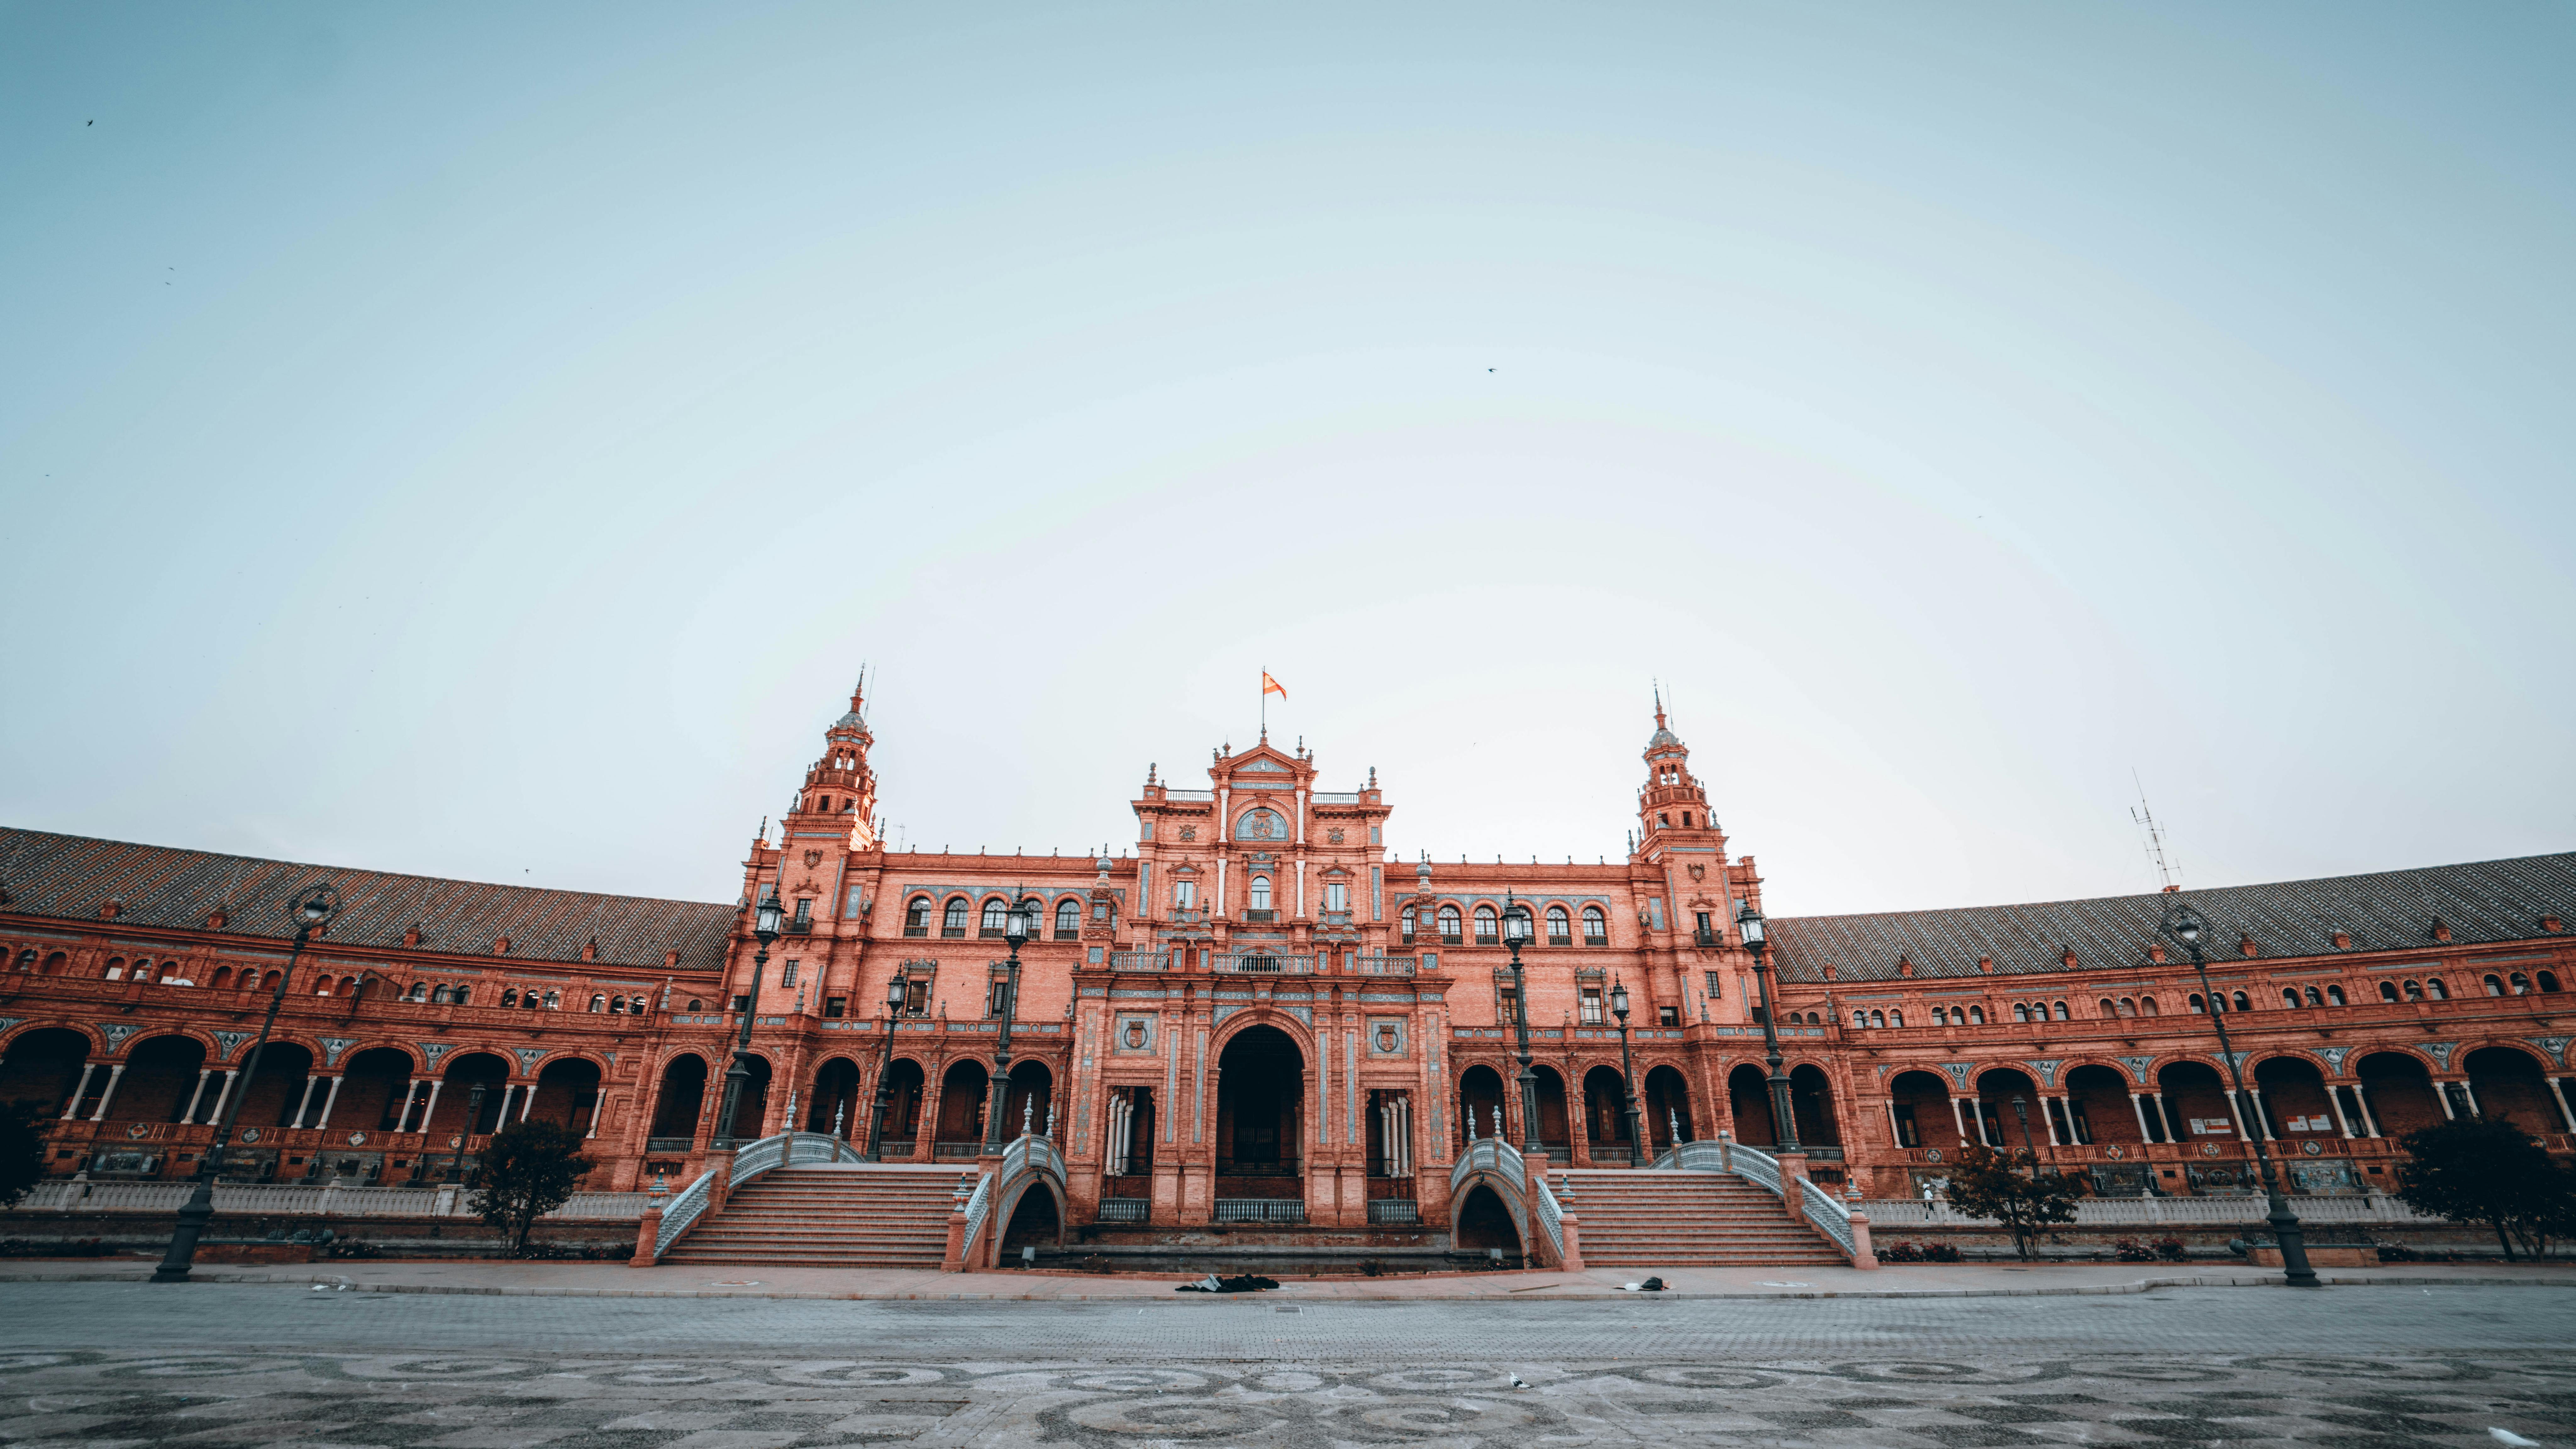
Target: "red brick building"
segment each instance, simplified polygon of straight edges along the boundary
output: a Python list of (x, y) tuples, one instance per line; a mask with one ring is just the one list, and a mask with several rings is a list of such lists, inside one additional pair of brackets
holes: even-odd
[[(1329, 780), (1304, 749), (1221, 750), (1187, 787), (1151, 769), (1133, 800), (1134, 847), (1102, 859), (886, 851), (877, 835), (868, 725), (854, 695), (775, 836), (752, 843), (736, 903), (666, 901), (440, 880), (7, 829), (0, 839), (0, 1098), (44, 1104), (57, 1173), (185, 1177), (228, 1099), (240, 1097), (239, 1174), (392, 1183), (440, 1178), (506, 1117), (563, 1120), (589, 1133), (611, 1188), (694, 1174), (708, 1143), (741, 1009), (755, 1018), (742, 1138), (798, 1127), (866, 1142), (881, 1069), (888, 1160), (971, 1159), (982, 1141), (1005, 977), (1001, 913), (1015, 896), (1039, 902), (1044, 930), (1022, 952), (1005, 1126), (1051, 1129), (1066, 1158), (1075, 1222), (1206, 1223), (1220, 1201), (1297, 1201), (1314, 1224), (1446, 1223), (1449, 1167), (1470, 1133), (1524, 1138), (1501, 911), (1528, 905), (1537, 935), (1523, 955), (1543, 1140), (1575, 1166), (1628, 1163), (1616, 989), (1626, 993), (1645, 1154), (1716, 1133), (1774, 1143), (1755, 973), (1736, 916), (1763, 896), (1753, 857), (1732, 855), (1683, 744), (1658, 718), (1645, 752), (1634, 849), (1618, 864), (1404, 861), (1377, 778)], [(2209, 967), (2263, 1120), (2231, 1109), (2200, 980), (2156, 930), (2167, 896), (1771, 921), (1783, 1064), (1814, 1177), (1878, 1196), (1919, 1192), (1963, 1141), (2028, 1142), (2114, 1193), (2244, 1191), (2252, 1132), (2276, 1138), (2305, 1192), (2357, 1191), (2387, 1183), (2395, 1136), (2451, 1114), (2501, 1115), (2569, 1149), (2576, 853), (2190, 894), (2218, 934)], [(257, 1081), (239, 1076), (288, 947), (287, 899), (327, 881), (347, 904), (303, 955)], [(749, 901), (774, 889), (790, 914), (753, 994)]]

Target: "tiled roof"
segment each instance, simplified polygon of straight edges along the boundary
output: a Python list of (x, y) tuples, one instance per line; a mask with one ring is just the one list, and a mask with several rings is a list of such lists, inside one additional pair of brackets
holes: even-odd
[[(2035, 904), (1770, 920), (1773, 956), (1784, 981), (1822, 982), (1829, 962), (1839, 981), (1894, 979), (1900, 958), (1910, 960), (1917, 976), (1977, 975), (1979, 957), (1991, 957), (1996, 975), (2064, 972), (2063, 955), (2071, 948), (2081, 969), (2131, 969), (2147, 963), (2150, 945), (2165, 944), (2172, 957), (2184, 954), (2157, 934), (2164, 912), (2176, 902), (2189, 901), (2210, 923), (2206, 951), (2213, 962), (2238, 960), (2239, 933), (2254, 940), (2262, 957), (2336, 954), (2340, 950), (2433, 949), (2435, 920), (2448, 927), (2454, 946), (2543, 937), (2543, 915), (2576, 921), (2576, 852), (2311, 880)], [(2338, 930), (2351, 938), (2349, 949), (2333, 944)]]
[(291, 939), (286, 903), (310, 885), (329, 883), (341, 893), (345, 905), (326, 930), (329, 942), (399, 949), (407, 930), (418, 924), (425, 949), (471, 955), (489, 954), (497, 937), (509, 937), (511, 960), (579, 961), (586, 942), (597, 940), (599, 965), (662, 969), (667, 951), (678, 950), (680, 970), (714, 970), (721, 967), (736, 917), (735, 906), (490, 884), (271, 860), (0, 827), (0, 887), (8, 891), (8, 911), (98, 924), (101, 905), (117, 900), (116, 924), (200, 930), (218, 906), (227, 912), (226, 934)]

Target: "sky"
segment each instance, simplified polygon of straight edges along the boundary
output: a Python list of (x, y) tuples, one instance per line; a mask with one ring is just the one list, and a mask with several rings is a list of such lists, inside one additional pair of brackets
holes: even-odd
[(2133, 809), (2144, 791), (2187, 887), (2576, 849), (2576, 463), (2575, 9), (2538, 5), (320, 5), (170, 7), (0, 4), (0, 824), (556, 888), (730, 900), (756, 826), (782, 811), (864, 664), (889, 832), (911, 849), (1127, 849), (1148, 764), (1178, 785), (1257, 737), (1263, 669), (1273, 742), (1312, 748), (1328, 789), (1380, 772), (1391, 857), (1601, 859), (1624, 852), (1658, 682), (1735, 851), (1756, 855), (1774, 914), (1910, 909), (2155, 890)]

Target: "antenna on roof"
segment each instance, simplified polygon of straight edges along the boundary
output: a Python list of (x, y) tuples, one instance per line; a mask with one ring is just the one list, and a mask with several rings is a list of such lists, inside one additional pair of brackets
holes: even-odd
[(2173, 893), (2180, 889), (2176, 879), (2176, 869), (2171, 865), (2161, 830), (2148, 807), (2141, 780), (2133, 766), (2133, 783), (2137, 784), (2140, 796), (2139, 804), (2131, 810), (2133, 822), (2137, 824), (2143, 834), (2143, 847), (2154, 864), (2159, 876), (2162, 892)]

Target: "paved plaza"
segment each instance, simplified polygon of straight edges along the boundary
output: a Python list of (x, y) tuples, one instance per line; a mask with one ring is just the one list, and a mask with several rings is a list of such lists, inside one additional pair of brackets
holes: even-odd
[(2576, 1444), (2576, 1292), (2548, 1285), (2165, 1289), (2114, 1297), (1352, 1303), (1278, 1296), (1140, 1303), (545, 1298), (375, 1293), (287, 1285), (0, 1283), (0, 1440), (18, 1449), (41, 1445), (608, 1446), (760, 1449), (857, 1444), (1696, 1445), (2308, 1444), (2350, 1446), (2493, 1445), (2499, 1427), (2546, 1445)]

